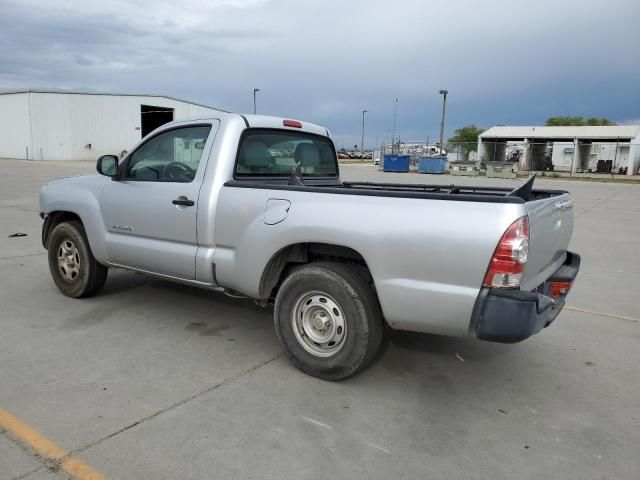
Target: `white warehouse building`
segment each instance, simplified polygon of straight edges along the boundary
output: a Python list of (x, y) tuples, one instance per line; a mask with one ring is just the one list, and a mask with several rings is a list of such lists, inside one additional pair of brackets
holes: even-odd
[(33, 160), (95, 160), (103, 154), (118, 154), (124, 150), (128, 150), (144, 136), (159, 126), (170, 121), (209, 116), (222, 110), (203, 105), (166, 96), (41, 90), (22, 90), (0, 91), (0, 157)]
[(572, 172), (593, 172), (637, 175), (640, 168), (640, 125), (624, 125), (620, 126), (495, 126), (482, 133), (478, 140), (478, 159), (487, 162), (501, 162), (510, 161), (517, 162), (519, 170), (550, 170)]

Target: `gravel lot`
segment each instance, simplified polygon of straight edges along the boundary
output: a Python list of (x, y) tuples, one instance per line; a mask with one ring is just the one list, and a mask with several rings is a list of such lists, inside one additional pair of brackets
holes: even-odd
[[(583, 256), (583, 267), (566, 309), (549, 329), (519, 345), (486, 344), (476, 340), (396, 333), (379, 362), (359, 376), (340, 383), (326, 383), (299, 373), (282, 355), (273, 330), (270, 311), (242, 301), (121, 271), (112, 271), (100, 296), (79, 301), (63, 297), (52, 283), (40, 240), (37, 195), (40, 184), (57, 177), (94, 171), (94, 166), (86, 163), (48, 163), (0, 160), (0, 409), (9, 412), (106, 477), (115, 479), (238, 478), (282, 479), (371, 478), (583, 479), (592, 478), (637, 479), (640, 475), (640, 303), (637, 298), (640, 287), (640, 185), (541, 179), (537, 185), (570, 190), (574, 197), (576, 222), (572, 248)], [(0, 479), (64, 479), (6, 432), (0, 433)], [(385, 174), (370, 166), (342, 166), (344, 179), (396, 182), (501, 184), (514, 185), (519, 181), (410, 174)], [(28, 233), (24, 238), (7, 238), (14, 232)]]

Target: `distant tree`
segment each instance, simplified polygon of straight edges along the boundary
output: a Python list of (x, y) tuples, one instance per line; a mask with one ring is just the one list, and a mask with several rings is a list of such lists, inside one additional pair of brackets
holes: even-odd
[(470, 125), (456, 129), (454, 132), (454, 136), (449, 138), (448, 142), (458, 147), (462, 153), (467, 154), (472, 151), (477, 151), (478, 136), (485, 130), (473, 124)]
[(580, 116), (556, 116), (548, 118), (545, 124), (547, 126), (584, 126), (585, 122), (584, 118)]
[(590, 126), (613, 126), (618, 125), (614, 122), (606, 118), (601, 118), (591, 117), (586, 120), (586, 124)]
[(548, 118), (545, 125), (549, 126), (607, 126), (616, 125), (616, 123), (606, 118), (600, 118), (592, 117), (585, 120), (582, 116), (557, 116)]

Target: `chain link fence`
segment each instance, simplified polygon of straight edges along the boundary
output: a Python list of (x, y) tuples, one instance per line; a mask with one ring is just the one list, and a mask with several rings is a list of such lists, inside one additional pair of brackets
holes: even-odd
[(619, 175), (626, 175), (630, 164), (631, 147), (630, 142), (578, 142), (562, 140), (564, 141), (533, 142), (513, 141), (489, 141), (462, 143), (448, 142), (442, 150), (438, 144), (428, 144), (424, 142), (402, 143), (394, 145), (381, 145), (374, 151), (373, 158), (375, 163), (382, 163), (385, 154), (409, 155), (412, 165), (416, 164), (420, 158), (446, 156), (449, 167), (453, 164), (474, 164), (478, 170), (486, 170), (492, 165), (508, 165), (519, 171), (582, 173), (603, 173)]
[(513, 141), (484, 141), (476, 147), (478, 160), (483, 164), (499, 162), (517, 164), (519, 170), (546, 172), (544, 171), (560, 172), (626, 174), (630, 163), (630, 154), (631, 146), (629, 142), (596, 142), (564, 141), (531, 142)]

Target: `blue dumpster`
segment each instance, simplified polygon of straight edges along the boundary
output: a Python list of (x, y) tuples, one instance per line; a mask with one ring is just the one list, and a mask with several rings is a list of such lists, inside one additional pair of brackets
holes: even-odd
[(410, 155), (384, 155), (383, 164), (383, 172), (408, 172), (410, 164)]
[(443, 174), (446, 172), (446, 167), (447, 161), (445, 157), (421, 157), (418, 161), (418, 173)]

